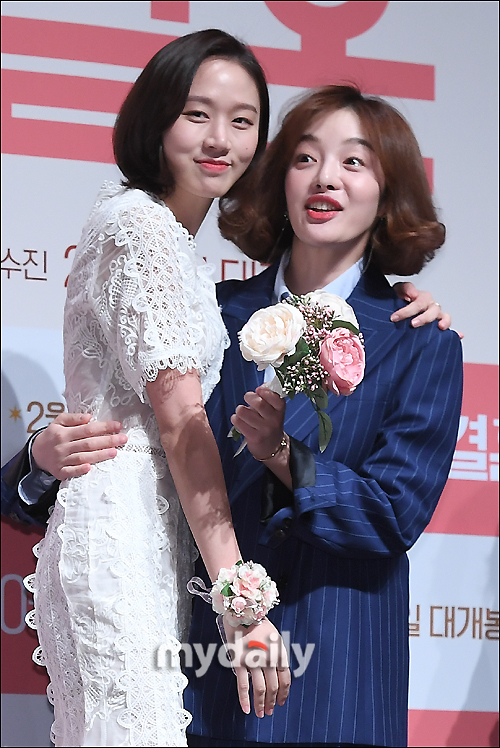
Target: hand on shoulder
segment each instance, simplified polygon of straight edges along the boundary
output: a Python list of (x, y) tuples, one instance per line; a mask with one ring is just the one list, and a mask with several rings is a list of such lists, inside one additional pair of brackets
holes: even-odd
[[(391, 321), (396, 322), (413, 317), (410, 324), (414, 327), (419, 327), (430, 323), (436, 320), (438, 321), (438, 325), (441, 330), (448, 330), (451, 326), (451, 317), (448, 313), (443, 311), (440, 304), (434, 300), (432, 294), (427, 291), (421, 291), (416, 288), (413, 283), (408, 281), (395, 283), (393, 288), (399, 298), (408, 302), (407, 306), (400, 309), (390, 316)], [(461, 340), (464, 334), (457, 332)]]

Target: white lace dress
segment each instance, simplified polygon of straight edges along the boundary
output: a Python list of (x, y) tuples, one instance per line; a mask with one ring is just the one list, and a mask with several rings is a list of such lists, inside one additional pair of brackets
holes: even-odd
[(145, 383), (155, 379), (160, 369), (175, 368), (184, 373), (189, 367), (199, 370), (205, 402), (216, 384), (228, 338), (221, 319), (208, 266), (195, 255), (194, 241), (162, 202), (141, 191), (106, 183), (100, 192), (77, 249), (69, 281), (64, 323), (65, 393), (69, 412), (90, 412), (97, 420), (121, 420), (129, 441), (114, 460), (95, 465), (87, 475), (63, 483), (45, 537), (34, 551), (39, 559), (32, 583), (36, 607), (28, 622), (38, 629), (40, 645), (33, 659), (46, 665), (50, 676), (49, 697), (56, 711), (52, 738), (57, 746), (186, 746), (185, 729), (192, 716), (182, 706), (182, 692), (187, 682), (173, 655), (170, 667), (157, 667), (158, 648), (165, 644), (175, 654), (187, 633), (191, 603), (185, 586), (192, 572), (195, 551), (159, 439), (158, 428), (145, 391)]

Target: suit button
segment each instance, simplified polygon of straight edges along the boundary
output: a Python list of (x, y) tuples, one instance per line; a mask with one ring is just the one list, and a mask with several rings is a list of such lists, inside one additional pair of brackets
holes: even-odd
[(288, 517), (284, 519), (282, 523), (282, 526), (284, 530), (288, 530), (291, 527), (292, 523), (292, 519)]
[(275, 534), (276, 539), (280, 540), (284, 540), (287, 536), (285, 531), (282, 529), (280, 529), (276, 531)]

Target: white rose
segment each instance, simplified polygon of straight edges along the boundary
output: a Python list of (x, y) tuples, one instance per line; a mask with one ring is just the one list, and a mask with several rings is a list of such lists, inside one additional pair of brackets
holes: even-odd
[(359, 325), (353, 309), (346, 301), (339, 296), (322, 291), (315, 291), (306, 295), (307, 301), (311, 304), (317, 304), (323, 307), (331, 309), (334, 313), (335, 319), (339, 319), (344, 321), (349, 322), (359, 330)]
[(264, 370), (269, 364), (277, 368), (282, 364), (285, 357), (294, 353), (298, 341), (306, 329), (306, 323), (300, 311), (289, 304), (279, 303), (273, 306), (261, 309), (254, 313), (239, 333), (240, 349), (244, 359), (248, 361), (254, 361), (258, 366), (258, 370)]
[(223, 568), (220, 569), (216, 582), (216, 584), (220, 585), (220, 590), (227, 582), (232, 583), (236, 575), (237, 571), (237, 567), (233, 566), (231, 569)]

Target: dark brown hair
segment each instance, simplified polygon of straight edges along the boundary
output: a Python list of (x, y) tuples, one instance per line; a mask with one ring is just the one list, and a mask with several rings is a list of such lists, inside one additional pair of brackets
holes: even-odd
[(293, 231), (286, 217), (285, 178), (300, 139), (313, 122), (325, 115), (347, 107), (358, 116), (364, 133), (380, 162), (385, 182), (380, 204), (379, 216), (372, 229), (367, 248), (373, 261), (383, 273), (407, 275), (419, 272), (445, 240), (445, 227), (437, 219), (419, 147), (410, 127), (403, 117), (388, 103), (376, 97), (364, 96), (356, 87), (331, 85), (323, 87), (306, 95), (285, 117), (280, 131), (268, 148), (252, 176), (251, 183), (237, 201), (221, 203), (220, 229), (224, 237), (234, 242), (251, 258), (263, 262), (274, 262), (292, 244)]
[(237, 182), (242, 182), (266, 147), (269, 122), (269, 100), (266, 79), (261, 67), (250, 48), (226, 32), (215, 29), (208, 29), (178, 38), (158, 51), (148, 63), (131, 89), (120, 110), (113, 133), (113, 145), (115, 160), (125, 178), (122, 183), (128, 187), (141, 189), (166, 198), (175, 189), (175, 182), (161, 148), (164, 132), (170, 128), (182, 113), (195, 75), (202, 62), (210, 58), (226, 59), (238, 63), (250, 76), (257, 87), (260, 103), (259, 135), (256, 152), (247, 172)]

